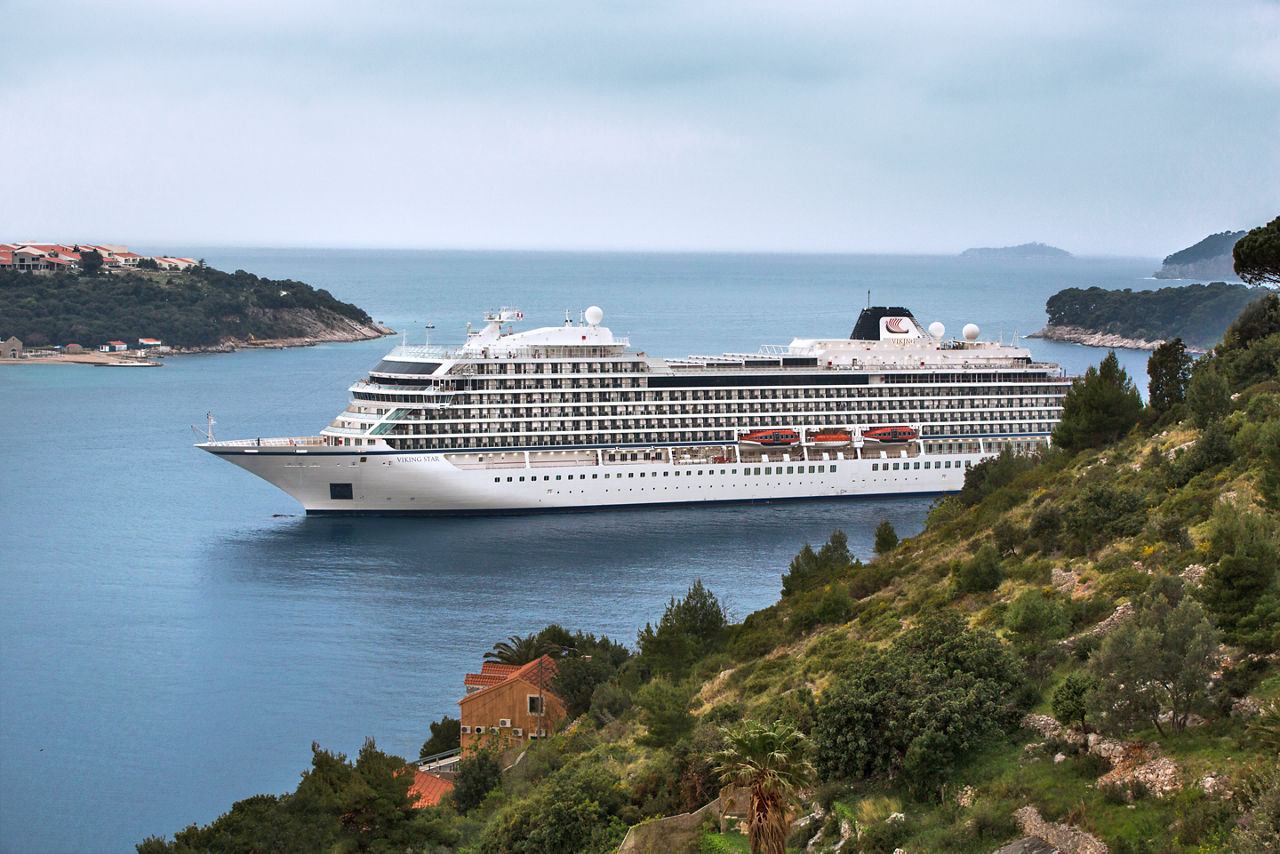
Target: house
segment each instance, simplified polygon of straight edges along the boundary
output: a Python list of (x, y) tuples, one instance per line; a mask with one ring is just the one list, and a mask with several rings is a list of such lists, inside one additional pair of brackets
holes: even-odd
[(11, 335), (9, 338), (0, 343), (0, 358), (7, 359), (20, 359), (25, 358), (23, 351), (23, 345), (22, 341)]
[(473, 748), (487, 746), (502, 747), (519, 746), (530, 740), (545, 736), (555, 731), (567, 716), (567, 709), (563, 700), (550, 689), (557, 670), (556, 661), (547, 655), (521, 666), (485, 664), (479, 674), (467, 674), (463, 681), (468, 693), (459, 701), (461, 729), (461, 748), (464, 753)]
[(437, 805), (446, 793), (453, 790), (454, 784), (448, 780), (417, 768), (414, 775), (414, 780), (408, 791), (410, 802), (416, 808), (424, 808)]
[(5, 246), (0, 246), (0, 269), (13, 269), (15, 265), (12, 248)]
[(160, 339), (148, 338), (138, 338), (138, 344), (139, 348), (144, 349), (162, 346), (162, 342)]
[(102, 352), (111, 352), (126, 351), (128, 348), (126, 343), (122, 341), (110, 341), (97, 348)]

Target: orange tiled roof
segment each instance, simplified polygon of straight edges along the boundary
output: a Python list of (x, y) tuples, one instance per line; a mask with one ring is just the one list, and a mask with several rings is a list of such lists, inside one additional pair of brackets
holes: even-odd
[(555, 660), (546, 654), (522, 666), (514, 668), (512, 672), (505, 674), (467, 674), (464, 680), (464, 685), (483, 685), (480, 690), (468, 693), (459, 703), (469, 700), (496, 686), (514, 679), (520, 679), (549, 692), (552, 681), (556, 675), (557, 669)]
[(501, 663), (494, 661), (483, 661), (481, 669), (481, 674), (495, 674), (508, 675), (517, 671), (523, 666), (517, 665)]
[(453, 783), (440, 777), (420, 770), (415, 770), (414, 781), (409, 790), (409, 799), (417, 809), (437, 805), (445, 794), (454, 788)]

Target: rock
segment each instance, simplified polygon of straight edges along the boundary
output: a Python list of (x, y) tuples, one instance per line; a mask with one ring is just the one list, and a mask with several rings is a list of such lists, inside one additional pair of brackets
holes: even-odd
[(1202, 565), (1196, 564), (1189, 565), (1180, 575), (1188, 587), (1200, 587), (1207, 572), (1207, 568)]
[(1046, 715), (1026, 714), (1022, 720), (1022, 726), (1038, 731), (1045, 739), (1058, 737), (1062, 732), (1062, 728), (1058, 721), (1051, 716)]
[(1261, 713), (1262, 709), (1261, 703), (1257, 700), (1251, 697), (1243, 697), (1233, 702), (1230, 714), (1233, 717), (1241, 718), (1246, 720), (1254, 717)]
[(1058, 849), (1038, 837), (1029, 836), (1008, 844), (996, 850), (992, 854), (1059, 854)]
[(1066, 755), (1060, 752), (1053, 757), (1054, 764), (1058, 764), (1066, 760)]
[(1206, 795), (1221, 797), (1223, 799), (1228, 800), (1233, 797), (1233, 792), (1228, 786), (1229, 780), (1224, 776), (1217, 776), (1210, 774), (1203, 777), (1199, 782), (1199, 786)]
[(1042, 818), (1034, 806), (1028, 805), (1016, 811), (1013, 816), (1024, 834), (1041, 839), (1064, 854), (1109, 854), (1108, 846), (1104, 842), (1081, 830), (1070, 825), (1049, 823)]
[(1051, 572), (1051, 583), (1054, 588), (1064, 593), (1071, 593), (1075, 588), (1079, 580), (1078, 574), (1074, 571), (1055, 568)]

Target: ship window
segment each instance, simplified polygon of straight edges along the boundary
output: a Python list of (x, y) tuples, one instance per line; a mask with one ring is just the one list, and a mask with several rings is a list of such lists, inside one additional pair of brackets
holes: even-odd
[(594, 473), (592, 475), (592, 479), (596, 479), (598, 478), (598, 474)]
[(524, 476), (520, 476), (519, 478), (519, 482), (525, 482), (525, 478)]
[(919, 470), (921, 466), (919, 462), (915, 462), (914, 465), (914, 469)]
[(633, 478), (635, 477), (635, 473), (633, 472), (628, 472), (628, 476), (629, 478)]
[(500, 482), (500, 477), (495, 477), (494, 480), (495, 484), (497, 482)]
[(761, 474), (761, 468), (759, 467), (755, 467), (753, 472), (756, 476), (757, 475)]
[(927, 460), (924, 464), (924, 469), (928, 471), (931, 467), (931, 463)]
[(558, 481), (562, 480), (562, 476), (558, 475), (554, 478)]
[(546, 476), (544, 475), (543, 479), (544, 481), (548, 481), (550, 480), (550, 476)]
[(330, 483), (330, 496), (331, 500), (353, 500), (353, 484), (349, 483)]
[(788, 466), (787, 469), (787, 474), (793, 474), (794, 472), (794, 467), (792, 466)]
[(821, 473), (825, 473), (825, 466), (819, 464), (818, 468), (818, 472)]
[(665, 477), (670, 475), (670, 472), (668, 471), (664, 471), (663, 474), (664, 478)]
[(815, 473), (815, 466), (811, 465), (809, 466), (808, 467), (808, 473)]
[(878, 467), (878, 463), (873, 463), (872, 466), (872, 471), (878, 471), (879, 465)]
[(893, 463), (891, 468), (895, 471), (899, 470), (900, 466), (899, 463)]
[(832, 473), (836, 472), (837, 468), (834, 464), (829, 468)]
[(768, 475), (772, 474), (773, 470), (772, 467), (766, 467), (764, 471), (765, 474)]
[(945, 462), (945, 468), (951, 468), (951, 461), (949, 460)]
[(704, 473), (704, 471), (702, 470), (698, 470), (697, 474), (701, 477)]
[(739, 471), (735, 468), (731, 470), (731, 474), (735, 474), (735, 476), (738, 472)]

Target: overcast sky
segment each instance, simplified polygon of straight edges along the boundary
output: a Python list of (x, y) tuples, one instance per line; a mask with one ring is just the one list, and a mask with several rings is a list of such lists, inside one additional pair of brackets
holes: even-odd
[(1280, 213), (1280, 3), (1275, 0), (1122, 2), (661, 2), (594, 0), (399, 2), (305, 0), (0, 0), (0, 240), (46, 239), (157, 244), (462, 248), (631, 249), (930, 252), (1042, 240), (1080, 254), (1165, 255), (1214, 232), (1260, 225)]

